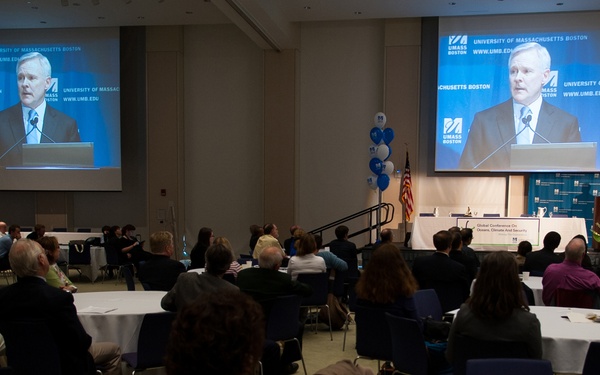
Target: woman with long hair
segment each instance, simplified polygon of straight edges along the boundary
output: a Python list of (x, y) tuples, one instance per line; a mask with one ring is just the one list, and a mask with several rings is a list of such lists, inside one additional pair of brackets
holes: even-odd
[(295, 244), (296, 250), (296, 255), (291, 257), (288, 264), (287, 273), (290, 274), (293, 280), (297, 279), (298, 274), (303, 273), (322, 273), (326, 272), (326, 267), (324, 259), (316, 255), (318, 251), (317, 245), (313, 234), (307, 233), (296, 240)]
[(507, 251), (497, 251), (489, 254), (484, 258), (470, 299), (462, 305), (453, 322), (449, 337), (446, 357), (452, 362), (455, 351), (461, 349), (455, 347), (454, 343), (458, 334), (480, 340), (491, 341), (505, 341), (524, 342), (527, 347), (527, 357), (538, 359), (542, 357), (542, 347), (540, 323), (535, 314), (531, 313), (525, 301), (521, 283), (518, 276), (518, 267), (515, 257)]
[(205, 253), (208, 248), (212, 243), (214, 237), (212, 229), (207, 227), (202, 227), (199, 231), (196, 245), (195, 245), (190, 254), (191, 263), (189, 269), (204, 268), (205, 266)]

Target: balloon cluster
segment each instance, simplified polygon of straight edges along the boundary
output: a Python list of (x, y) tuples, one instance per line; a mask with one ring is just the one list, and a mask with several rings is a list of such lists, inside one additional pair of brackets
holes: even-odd
[(375, 126), (370, 130), (370, 137), (373, 143), (369, 148), (369, 153), (371, 158), (369, 164), (369, 168), (373, 174), (367, 178), (368, 186), (374, 190), (378, 188), (383, 191), (389, 186), (390, 180), (390, 175), (394, 170), (394, 166), (392, 162), (388, 160), (391, 155), (392, 151), (389, 145), (394, 138), (394, 131), (390, 128), (384, 128), (386, 123), (386, 115), (381, 112), (375, 113), (374, 122)]

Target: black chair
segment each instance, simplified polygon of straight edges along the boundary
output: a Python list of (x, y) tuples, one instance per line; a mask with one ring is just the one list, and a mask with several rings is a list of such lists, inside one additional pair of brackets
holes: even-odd
[(51, 230), (53, 232), (67, 232), (67, 228), (65, 227), (56, 227)]
[(344, 335), (343, 344), (343, 351), (345, 351), (346, 337), (349, 329), (349, 325), (352, 321), (351, 314), (356, 312), (356, 304), (357, 298), (355, 288), (356, 282), (357, 284), (358, 279), (351, 279), (350, 284), (348, 290), (348, 313), (346, 318)]
[(423, 319), (427, 317), (430, 317), (437, 321), (441, 321), (443, 314), (442, 308), (438, 296), (434, 289), (423, 289), (416, 291), (413, 298), (415, 303), (418, 316)]
[(135, 291), (135, 282), (133, 276), (129, 267), (123, 267), (122, 270), (126, 283), (128, 292), (129, 291)]
[(552, 365), (550, 361), (547, 360), (531, 359), (499, 358), (501, 359), (475, 359), (467, 361), (467, 366), (466, 375), (479, 375), (483, 374), (488, 375), (504, 375), (508, 374), (513, 375), (553, 375)]
[(596, 375), (600, 374), (600, 342), (591, 342), (588, 349), (585, 359), (582, 375)]
[(356, 337), (356, 346), (357, 356), (354, 361), (354, 365), (360, 359), (378, 360), (378, 368), (381, 368), (380, 361), (392, 361), (393, 355), (391, 333), (385, 315), (387, 311), (381, 308), (375, 308), (355, 305)]
[(73, 240), (69, 242), (68, 259), (67, 261), (68, 265), (68, 269), (74, 269), (78, 271), (80, 278), (82, 274), (81, 267), (91, 267), (91, 259), (90, 246), (86, 244), (86, 241), (82, 240)]
[(116, 248), (109, 243), (105, 243), (105, 252), (107, 264), (101, 267), (103, 274), (102, 282), (104, 282), (106, 275), (108, 271), (116, 269), (117, 271), (117, 285), (120, 280), (120, 277), (124, 268), (127, 267), (132, 267), (131, 263), (120, 264), (118, 253)]
[(91, 232), (91, 228), (79, 228), (78, 227), (77, 232), (82, 233), (89, 233)]
[(564, 307), (587, 308), (594, 308), (594, 304), (595, 290), (570, 290), (559, 288), (556, 289), (555, 296), (555, 300), (556, 306)]
[(468, 289), (466, 289), (462, 281), (454, 281), (450, 282), (444, 281), (433, 281), (424, 285), (420, 286), (424, 289), (434, 289), (438, 297), (443, 313), (460, 308), (461, 304), (468, 298)]
[(527, 346), (524, 342), (506, 341), (494, 341), (482, 340), (459, 334), (457, 334), (453, 344), (455, 349), (453, 355), (453, 366), (455, 375), (466, 375), (466, 364), (468, 360), (475, 359), (502, 358), (521, 358), (528, 359), (532, 357), (528, 352)]
[(47, 324), (41, 321), (4, 321), (0, 323), (0, 332), (3, 336), (6, 343), (6, 353), (8, 365), (19, 375), (37, 375), (41, 374), (50, 375), (59, 375), (62, 373), (59, 353), (58, 348)]
[(417, 321), (400, 317), (389, 313), (385, 314), (391, 332), (392, 348), (393, 348), (392, 357), (395, 370), (405, 374), (418, 375), (428, 375), (428, 354), (423, 335)]
[(335, 271), (334, 279), (331, 285), (330, 292), (335, 296), (344, 300), (347, 299), (347, 288), (345, 287), (345, 283), (348, 278), (348, 270), (344, 271)]
[[(330, 309), (328, 303), (329, 277), (329, 273), (317, 273), (313, 274), (298, 274), (297, 281), (303, 283), (310, 285), (312, 288), (313, 292), (309, 297), (302, 297), (301, 306), (309, 308), (309, 316), (314, 316), (315, 320), (315, 333), (317, 333), (318, 319), (318, 315), (319, 308), (327, 307), (328, 316), (328, 320), (331, 342), (333, 340)], [(312, 308), (316, 306), (316, 314), (311, 314)]]
[(236, 285), (236, 280), (235, 275), (230, 273), (228, 275), (227, 273), (222, 276), (223, 280), (227, 281), (234, 285)]
[[(265, 310), (266, 320), (266, 338), (274, 341), (291, 342), (295, 342), (301, 359), (305, 375), (307, 375), (307, 372), (299, 339), (297, 337), (300, 330), (300, 323), (298, 319), (300, 311), (301, 301), (301, 297), (296, 295), (278, 297), (263, 304)], [(293, 324), (293, 322), (298, 322), (298, 324)]]
[(164, 359), (169, 336), (171, 330), (171, 326), (176, 314), (171, 312), (162, 312), (158, 313), (149, 313), (144, 316), (139, 332), (137, 350), (136, 352), (126, 353), (122, 354), (122, 360), (126, 362), (129, 367), (133, 368), (132, 374), (151, 368), (155, 368), (164, 367)]

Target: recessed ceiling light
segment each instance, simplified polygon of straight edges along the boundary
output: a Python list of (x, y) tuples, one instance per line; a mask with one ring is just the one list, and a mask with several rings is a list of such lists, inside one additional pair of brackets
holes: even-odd
[(313, 9), (309, 6), (304, 6), (303, 9), (306, 10), (310, 10)]
[(564, 5), (564, 3), (560, 2), (555, 5), (560, 6)]
[(45, 24), (48, 22), (44, 21), (40, 21), (41, 24)]
[(104, 20), (106, 18), (103, 16), (98, 16), (99, 21), (100, 20)]
[(137, 19), (139, 20), (143, 20), (146, 18), (143, 16), (138, 16)]
[(448, 4), (452, 6), (456, 5), (456, 2), (449, 2)]
[(355, 10), (354, 15), (360, 15), (363, 13), (360, 11), (356, 11)]
[(191, 15), (195, 12), (192, 11), (186, 11), (185, 14)]

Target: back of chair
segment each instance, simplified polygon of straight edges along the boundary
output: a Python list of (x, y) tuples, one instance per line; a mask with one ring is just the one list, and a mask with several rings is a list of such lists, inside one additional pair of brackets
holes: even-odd
[(596, 375), (600, 374), (600, 342), (591, 342), (588, 349), (585, 359), (582, 375)]
[(122, 269), (123, 274), (126, 281), (127, 289), (129, 291), (135, 291), (135, 282), (133, 276), (129, 267), (125, 265)]
[(417, 291), (414, 295), (414, 301), (416, 306), (418, 317), (425, 318), (431, 316), (433, 319), (438, 321), (442, 320), (443, 313), (441, 305), (437, 294), (434, 289), (422, 289)]
[(310, 296), (302, 298), (301, 306), (319, 306), (327, 304), (327, 299), (329, 287), (328, 286), (329, 281), (329, 277), (328, 273), (315, 273), (313, 274), (298, 274), (297, 281), (303, 283), (310, 285), (312, 288), (313, 292)]
[(281, 296), (262, 304), (265, 311), (266, 319), (266, 338), (275, 341), (279, 341), (291, 339), (297, 336), (299, 331), (299, 315), (301, 303), (301, 297), (297, 295), (291, 295), (287, 296)]
[(422, 286), (424, 289), (431, 288), (435, 290), (439, 300), (443, 313), (460, 308), (461, 304), (468, 298), (468, 290), (466, 290), (462, 281), (454, 281), (450, 282), (444, 281), (434, 281), (427, 285)]
[(143, 368), (158, 367), (164, 365), (164, 358), (173, 320), (175, 319), (177, 313), (169, 312), (161, 312), (159, 313), (149, 313), (144, 316), (140, 329), (138, 338), (137, 361), (138, 368)]
[(475, 359), (467, 361), (466, 370), (466, 375), (479, 375), (483, 374), (488, 375), (504, 375), (508, 374), (513, 375), (553, 375), (552, 365), (550, 361), (546, 360), (530, 359), (499, 358), (501, 359)]
[(107, 242), (105, 242), (105, 252), (107, 263), (108, 265), (115, 266), (119, 265), (119, 261), (118, 250), (110, 243), (111, 241)]
[(556, 306), (565, 307), (588, 308), (594, 308), (594, 291), (588, 290), (569, 290), (558, 288), (556, 291), (555, 298)]
[(424, 338), (418, 323), (414, 320), (400, 317), (387, 313), (385, 315), (391, 331), (392, 346), (393, 348), (392, 359), (395, 369), (401, 373), (416, 375), (428, 375), (428, 356)]
[(331, 292), (337, 297), (344, 297), (345, 289), (345, 285), (344, 285), (347, 278), (348, 273), (347, 269), (346, 271), (337, 271), (336, 269), (333, 283), (331, 288)]
[(453, 359), (454, 375), (462, 375), (466, 374), (466, 364), (468, 360), (473, 359), (504, 358), (529, 358), (531, 357), (527, 350), (527, 346), (524, 342), (508, 341), (494, 341), (482, 340), (459, 334), (455, 336)]
[(236, 284), (236, 279), (234, 274), (230, 273), (227, 273), (222, 276), (223, 280), (227, 281), (234, 285)]
[(58, 348), (48, 326), (45, 322), (37, 321), (5, 321), (0, 323), (0, 332), (3, 336), (6, 343), (6, 353), (8, 364), (18, 375), (59, 375), (62, 373)]
[(73, 240), (69, 242), (69, 256), (68, 263), (71, 265), (90, 265), (91, 263), (90, 247), (85, 245), (85, 240)]
[(356, 304), (355, 309), (356, 333), (356, 351), (359, 356), (388, 361), (392, 361), (392, 340), (389, 326), (386, 319), (385, 315), (387, 311), (381, 308), (367, 307)]

